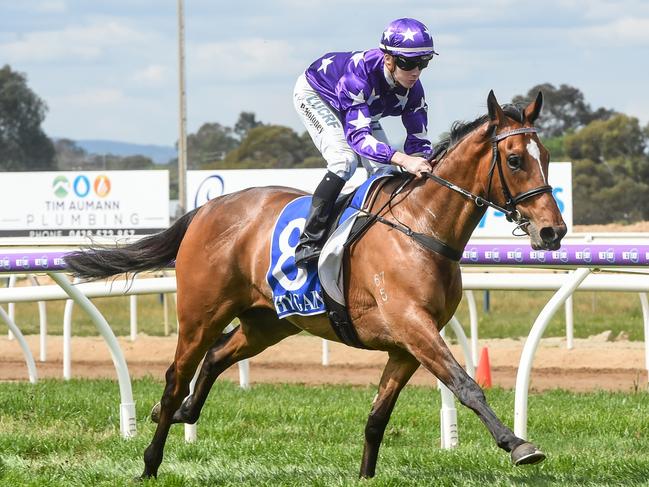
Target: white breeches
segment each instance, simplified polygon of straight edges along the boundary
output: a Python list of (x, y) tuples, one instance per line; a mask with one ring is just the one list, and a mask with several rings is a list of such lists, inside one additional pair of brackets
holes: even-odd
[[(367, 171), (369, 176), (381, 172), (390, 172), (396, 167), (392, 165), (380, 163), (361, 157), (351, 149), (346, 140), (343, 125), (340, 119), (340, 114), (330, 105), (309, 85), (303, 73), (298, 79), (295, 86), (293, 98), (296, 111), (311, 137), (315, 145), (326, 161), (328, 170), (347, 181), (351, 178), (355, 171), (359, 160)], [(377, 139), (389, 145), (386, 134), (379, 122), (372, 122), (372, 135)]]

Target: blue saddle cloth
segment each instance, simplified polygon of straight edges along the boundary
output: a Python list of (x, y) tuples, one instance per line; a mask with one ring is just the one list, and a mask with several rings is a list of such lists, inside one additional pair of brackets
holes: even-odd
[[(322, 294), (322, 288), (318, 276), (317, 262), (313, 261), (307, 265), (306, 269), (295, 267), (295, 250), (304, 227), (311, 204), (312, 196), (304, 196), (296, 199), (287, 204), (280, 213), (272, 233), (270, 263), (266, 278), (273, 294), (273, 298), (278, 317), (282, 318), (293, 315), (314, 315), (326, 312)], [(371, 176), (356, 190), (349, 205), (343, 212), (337, 224), (338, 226), (357, 213), (362, 206), (369, 191), (375, 181), (385, 175)]]

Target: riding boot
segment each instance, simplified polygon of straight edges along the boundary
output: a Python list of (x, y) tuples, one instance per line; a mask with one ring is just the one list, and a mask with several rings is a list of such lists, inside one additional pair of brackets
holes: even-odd
[(297, 266), (305, 266), (313, 260), (318, 258), (328, 226), (330, 215), (337, 197), (345, 184), (345, 180), (331, 172), (327, 173), (316, 189), (313, 196), (309, 213), (307, 217), (304, 229), (296, 248), (295, 259)]

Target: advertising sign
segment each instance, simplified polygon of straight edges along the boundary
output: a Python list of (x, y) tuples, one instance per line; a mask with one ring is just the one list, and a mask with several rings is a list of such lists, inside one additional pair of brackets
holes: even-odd
[(138, 171), (90, 171), (1, 173), (0, 182), (0, 237), (124, 236), (155, 233), (169, 226), (169, 192), (168, 171), (164, 170)]
[[(285, 186), (302, 190), (310, 193), (314, 191), (326, 172), (326, 168), (307, 169), (259, 169), (237, 170), (192, 170), (187, 173), (187, 203), (186, 208), (190, 210), (198, 207), (218, 196), (257, 186)], [(343, 193), (349, 191), (361, 184), (367, 176), (366, 170), (359, 168), (351, 179), (343, 189)]]
[[(187, 180), (188, 210), (198, 207), (215, 197), (251, 187), (276, 185), (297, 188), (312, 193), (326, 172), (324, 167), (314, 169), (276, 169), (254, 170), (212, 170), (188, 171)], [(572, 226), (572, 188), (571, 163), (550, 163), (548, 183), (553, 186), (553, 194), (570, 232)], [(506, 237), (511, 236), (514, 225), (506, 220), (504, 214), (489, 208), (473, 234), (474, 237)], [(357, 186), (366, 178), (366, 172), (360, 167), (342, 191), (348, 191)]]

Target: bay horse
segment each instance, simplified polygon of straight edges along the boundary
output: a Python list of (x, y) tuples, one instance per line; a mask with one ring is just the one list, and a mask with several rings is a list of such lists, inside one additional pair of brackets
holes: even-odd
[[(546, 457), (536, 446), (518, 437), (504, 425), (488, 405), (483, 391), (453, 357), (439, 332), (455, 312), (462, 295), (459, 256), (488, 205), (499, 207), (529, 236), (532, 248), (556, 250), (567, 230), (547, 181), (549, 155), (532, 127), (542, 107), (542, 93), (526, 107), (500, 106), (491, 90), (487, 100), (488, 114), (468, 123), (455, 123), (448, 138), (440, 144), (446, 153), (438, 158), (431, 177), (413, 178), (395, 198), (392, 192), (405, 178), (397, 176), (376, 191), (373, 209), (382, 208), (381, 217), (348, 249), (344, 261), (346, 302), (359, 339), (368, 348), (387, 352), (388, 358), (366, 424), (360, 477), (374, 477), (382, 437), (399, 393), (421, 364), (452, 391), (459, 401), (477, 414), (500, 447), (510, 453), (514, 465), (537, 463)], [(166, 385), (160, 402), (151, 413), (158, 426), (145, 452), (143, 478), (157, 476), (170, 426), (174, 423), (196, 423), (214, 381), (227, 368), (302, 330), (329, 340), (339, 341), (326, 315), (277, 317), (270, 289), (265, 278), (269, 263), (271, 229), (279, 213), (289, 202), (305, 193), (285, 187), (252, 188), (217, 198), (182, 217), (167, 230), (119, 248), (96, 248), (67, 255), (67, 267), (78, 277), (90, 279), (165, 267), (175, 259), (179, 332), (174, 360), (166, 373)], [(451, 250), (455, 258), (430, 249), (391, 226), (382, 224), (388, 221), (427, 236)], [(188, 397), (190, 380), (204, 357), (193, 395)], [(237, 316), (241, 325), (227, 334), (222, 331)]]

